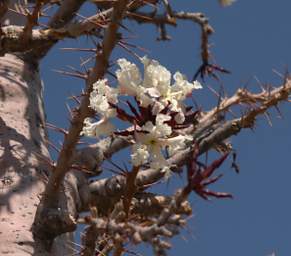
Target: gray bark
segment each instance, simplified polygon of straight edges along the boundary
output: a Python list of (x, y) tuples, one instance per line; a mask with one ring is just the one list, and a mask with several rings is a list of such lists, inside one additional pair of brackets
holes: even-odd
[[(41, 242), (34, 239), (31, 230), (35, 215), (37, 206), (44, 190), (50, 167), (48, 163), (49, 159), (49, 155), (46, 142), (47, 139), (45, 131), (45, 116), (43, 107), (42, 88), (42, 84), (39, 75), (37, 65), (29, 63), (16, 56), (7, 54), (0, 58), (0, 174), (0, 255), (61, 255), (72, 253), (72, 245), (73, 235), (69, 233), (56, 239), (54, 244), (50, 253), (47, 253)], [(80, 202), (77, 191), (76, 183), (76, 175), (71, 174), (66, 178), (65, 192), (61, 198), (61, 207), (75, 216), (77, 211), (75, 202)]]
[(1, 97), (0, 110), (0, 172), (1, 178), (0, 201), (0, 220), (1, 224), (0, 239), (0, 255), (31, 255), (36, 249), (30, 229), (34, 218), (35, 210), (44, 187), (44, 183), (48, 168), (44, 160), (49, 157), (48, 151), (45, 143), (46, 137), (44, 126), (45, 124), (45, 118), (43, 110), (42, 87), (37, 68), (15, 56), (8, 54), (0, 58), (0, 93)]

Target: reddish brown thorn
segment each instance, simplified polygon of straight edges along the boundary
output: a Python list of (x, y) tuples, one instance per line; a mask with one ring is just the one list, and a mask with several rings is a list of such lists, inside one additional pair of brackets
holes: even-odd
[(212, 162), (212, 164), (203, 171), (202, 174), (203, 177), (206, 178), (210, 177), (216, 169), (220, 167), (221, 164), (225, 161), (228, 156), (228, 153), (225, 154), (220, 158)]
[(223, 177), (223, 174), (219, 174), (219, 175), (209, 179), (203, 182), (202, 183), (203, 186), (206, 186), (214, 183), (219, 180), (219, 179)]
[[(230, 193), (220, 192), (214, 192), (207, 189), (204, 190), (204, 194), (207, 198), (207, 196), (210, 196), (218, 198), (233, 198), (233, 197)], [(207, 199), (209, 200), (208, 197)]]
[(232, 156), (232, 161), (231, 168), (234, 168), (235, 172), (238, 173), (239, 173), (240, 169), (236, 162), (237, 155), (235, 151), (233, 151)]
[(59, 70), (53, 70), (53, 71), (63, 75), (65, 75), (78, 78), (85, 80), (87, 79), (87, 75), (80, 72), (71, 72)]
[(61, 150), (50, 141), (48, 140), (46, 141), (51, 148), (53, 148), (57, 153), (61, 152), (59, 151)]
[(133, 123), (137, 121), (135, 117), (128, 114), (123, 109), (119, 108), (116, 104), (110, 103), (109, 103), (111, 107), (115, 109), (117, 113), (117, 117), (122, 120), (125, 121), (127, 121), (133, 124)]
[(65, 135), (69, 134), (68, 133), (68, 131), (64, 130), (66, 129), (60, 128), (52, 124), (48, 123), (46, 123), (46, 126), (51, 129), (64, 134)]
[(214, 73), (217, 71), (221, 73), (230, 74), (230, 71), (219, 66), (214, 64), (210, 64), (207, 62), (206, 62), (202, 64), (194, 75), (193, 77), (193, 81), (197, 79), (200, 76), (203, 81), (204, 79), (204, 77), (207, 76), (211, 76), (217, 80), (219, 80), (218, 76)]

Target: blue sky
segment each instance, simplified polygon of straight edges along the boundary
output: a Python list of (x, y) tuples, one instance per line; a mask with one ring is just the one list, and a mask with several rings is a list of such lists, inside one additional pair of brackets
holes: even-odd
[[(291, 169), (290, 165), (291, 149), (291, 104), (285, 103), (280, 106), (284, 119), (278, 119), (276, 111), (270, 111), (273, 127), (269, 126), (265, 118), (259, 118), (254, 130), (246, 130), (232, 139), (233, 145), (237, 152), (241, 173), (237, 176), (230, 168), (230, 162), (225, 163), (221, 168), (225, 177), (212, 188), (222, 191), (232, 192), (235, 200), (216, 200), (205, 202), (193, 194), (191, 200), (194, 209), (193, 216), (189, 221), (186, 230), (181, 237), (174, 239), (173, 248), (169, 255), (176, 255), (221, 256), (266, 256), (276, 251), (276, 256), (291, 256), (291, 207), (290, 203), (291, 187)], [(271, 70), (275, 70), (284, 73), (291, 65), (291, 35), (290, 31), (291, 17), (291, 2), (287, 0), (267, 1), (239, 0), (229, 8), (221, 8), (215, 0), (188, 1), (184, 0), (174, 4), (176, 10), (201, 11), (209, 17), (216, 33), (211, 38), (213, 56), (217, 63), (232, 71), (231, 75), (220, 76), (226, 90), (230, 95), (239, 87), (249, 83), (249, 89), (257, 91), (259, 87), (254, 76), (264, 83), (280, 86), (281, 78)], [(199, 28), (188, 22), (181, 22), (177, 28), (168, 28), (173, 40), (169, 42), (156, 42), (157, 32), (153, 25), (140, 26), (130, 21), (129, 27), (136, 37), (130, 41), (149, 50), (148, 56), (158, 60), (172, 71), (179, 70), (191, 78), (199, 64)], [(58, 44), (43, 61), (41, 71), (45, 86), (45, 97), (48, 121), (63, 127), (68, 127), (68, 116), (65, 105), (68, 96), (79, 93), (85, 85), (81, 80), (61, 76), (51, 70), (56, 69), (64, 69), (68, 64), (80, 69), (80, 54), (61, 51), (57, 48), (75, 46), (86, 47), (89, 40), (85, 38), (77, 41), (71, 40)], [(206, 87), (195, 95), (195, 99), (207, 110), (216, 104), (217, 100)], [(167, 194), (173, 193), (179, 181), (163, 187)], [(121, 56), (130, 58), (124, 50), (117, 48), (113, 56), (115, 58)], [(219, 84), (211, 80), (206, 80), (205, 85), (210, 85), (215, 88), (219, 88)], [(51, 140), (57, 142), (62, 138), (51, 133)], [(86, 15), (92, 11), (86, 6), (81, 12)], [(149, 250), (140, 249), (142, 254), (150, 255)]]

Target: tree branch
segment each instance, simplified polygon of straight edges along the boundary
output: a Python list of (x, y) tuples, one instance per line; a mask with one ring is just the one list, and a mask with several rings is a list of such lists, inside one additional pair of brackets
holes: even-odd
[(127, 18), (134, 20), (139, 23), (150, 23), (154, 24), (158, 26), (162, 26), (163, 29), (160, 31), (165, 34), (160, 38), (163, 39), (169, 38), (165, 32), (165, 25), (177, 26), (176, 19), (184, 20), (188, 20), (200, 25), (201, 29), (201, 58), (204, 65), (208, 65), (210, 56), (209, 49), (209, 36), (215, 31), (208, 22), (208, 18), (202, 13), (196, 12), (198, 13), (186, 12), (175, 12), (167, 8), (166, 14), (154, 14), (156, 13), (151, 14), (143, 12), (127, 12)]
[[(258, 116), (266, 112), (266, 110), (272, 107), (276, 107), (280, 102), (287, 101), (289, 96), (291, 93), (291, 79), (287, 78), (284, 84), (280, 87), (268, 92), (266, 91), (257, 94), (253, 94), (245, 90), (240, 90), (233, 96), (224, 100), (220, 107), (215, 108), (205, 115), (207, 119), (203, 117), (201, 122), (206, 124), (207, 130), (206, 136), (202, 136), (199, 132), (193, 139), (193, 144), (199, 137), (199, 155), (204, 153), (218, 144), (219, 144), (228, 138), (239, 133), (242, 128), (249, 128), (253, 127), (255, 121)], [(124, 191), (126, 183), (126, 178), (120, 174), (113, 177), (96, 181), (90, 184), (91, 193), (108, 197), (118, 194), (121, 195)], [(252, 103), (252, 109), (240, 118), (227, 121), (217, 126), (217, 121), (207, 122), (213, 120), (213, 116), (222, 111), (226, 111), (228, 107), (242, 102), (248, 104)], [(148, 169), (139, 172), (136, 179), (137, 186), (142, 187), (154, 183), (163, 178), (164, 174), (160, 170)], [(192, 154), (192, 147), (189, 147), (179, 152), (167, 160), (173, 171), (177, 170), (184, 165)], [(254, 102), (260, 105), (253, 107)], [(209, 128), (214, 127), (214, 130)]]
[(48, 230), (50, 227), (42, 225), (48, 223), (49, 217), (47, 213), (49, 209), (58, 209), (58, 195), (65, 175), (69, 170), (72, 156), (79, 138), (83, 125), (84, 119), (90, 115), (91, 111), (89, 108), (89, 96), (92, 90), (94, 81), (95, 82), (103, 77), (107, 69), (110, 55), (117, 41), (118, 41), (117, 32), (125, 10), (127, 2), (126, 0), (121, 0), (115, 3), (110, 22), (105, 34), (102, 46), (102, 51), (97, 56), (95, 65), (89, 74), (86, 84), (86, 91), (76, 115), (73, 117), (72, 124), (64, 140), (63, 145), (58, 158), (56, 166), (52, 172), (45, 190), (42, 200), (41, 206), (38, 210), (34, 224), (34, 234), (36, 237), (40, 237), (44, 239), (49, 233), (49, 239), (55, 235), (60, 235), (56, 234), (56, 230)]

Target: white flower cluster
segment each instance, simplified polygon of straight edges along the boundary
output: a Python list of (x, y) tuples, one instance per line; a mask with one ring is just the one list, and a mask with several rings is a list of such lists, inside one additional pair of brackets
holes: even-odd
[(176, 72), (173, 77), (175, 82), (172, 86), (171, 83), (171, 73), (164, 67), (155, 60), (151, 60), (144, 56), (141, 60), (144, 65), (144, 79), (142, 80), (139, 70), (135, 64), (131, 63), (124, 59), (119, 59), (118, 62), (120, 68), (116, 73), (119, 84), (119, 90), (121, 94), (123, 94), (135, 96), (142, 106), (145, 107), (152, 105), (154, 114), (157, 114), (170, 103), (170, 109), (179, 113), (176, 121), (181, 123), (184, 121), (183, 108), (183, 101), (193, 90), (202, 88), (201, 84), (195, 80), (193, 83), (188, 82), (185, 77), (180, 72)]
[(118, 100), (118, 90), (114, 88), (109, 87), (107, 84), (107, 79), (102, 79), (93, 84), (93, 90), (90, 95), (90, 107), (96, 111), (102, 118), (97, 122), (92, 123), (90, 118), (86, 118), (84, 121), (84, 125), (81, 134), (82, 135), (90, 137), (99, 137), (102, 135), (110, 135), (115, 129), (114, 125), (110, 122), (110, 118), (115, 117), (116, 113), (115, 109), (111, 108), (109, 103), (117, 104)]
[(190, 139), (189, 136), (183, 135), (179, 135), (171, 137), (172, 132), (172, 128), (164, 122), (169, 120), (171, 117), (161, 114), (157, 114), (155, 122), (155, 126), (152, 122), (148, 121), (145, 125), (141, 127), (142, 132), (136, 132), (135, 137), (136, 143), (132, 150), (132, 163), (136, 166), (144, 164), (149, 160), (151, 156), (151, 160), (150, 164), (152, 168), (168, 168), (166, 160), (163, 155), (162, 152), (163, 149), (167, 149), (170, 155), (171, 155), (181, 149), (185, 148), (185, 144), (186, 140)]
[(117, 114), (116, 113), (114, 109), (110, 107), (109, 103), (117, 104), (118, 100), (118, 90), (114, 88), (109, 87), (106, 83), (107, 83), (107, 79), (102, 79), (104, 80), (98, 80), (93, 86), (93, 90), (90, 95), (90, 107), (93, 109), (104, 118), (108, 118), (113, 117)]
[(132, 154), (131, 156), (133, 165), (138, 166), (147, 162), (151, 155), (151, 168), (162, 168), (166, 171), (167, 167), (167, 163), (162, 153), (162, 149), (167, 149), (170, 154), (185, 147), (185, 142), (189, 137), (182, 135), (171, 137), (172, 132), (172, 128), (163, 122), (171, 120), (171, 116), (160, 114), (161, 110), (168, 106), (171, 111), (179, 112), (175, 117), (176, 123), (183, 123), (185, 119), (184, 114), (183, 102), (187, 96), (192, 93), (193, 90), (202, 88), (201, 84), (195, 80), (193, 83), (188, 82), (185, 76), (178, 72), (174, 73), (174, 84), (171, 86), (171, 73), (165, 67), (161, 65), (155, 60), (151, 60), (144, 56), (141, 60), (144, 65), (144, 75), (143, 80), (137, 66), (124, 59), (119, 59), (118, 62), (120, 68), (116, 73), (119, 84), (119, 90), (121, 94), (131, 95), (135, 97), (143, 107), (152, 106), (152, 111), (156, 116), (155, 125), (149, 121), (141, 128), (142, 132), (136, 132), (135, 137), (136, 143), (132, 149)]
[[(190, 138), (186, 135), (183, 135), (173, 131), (171, 124), (173, 117), (176, 124), (183, 124), (185, 120), (185, 110), (183, 102), (187, 96), (191, 94), (193, 90), (202, 88), (201, 84), (195, 80), (193, 83), (187, 81), (186, 77), (177, 71), (173, 77), (174, 83), (171, 85), (171, 73), (163, 66), (156, 61), (144, 57), (140, 60), (144, 65), (144, 75), (142, 76), (137, 66), (125, 59), (119, 59), (117, 62), (120, 68), (116, 72), (119, 87), (115, 88), (108, 87), (106, 79), (97, 81), (94, 85), (92, 93), (90, 95), (90, 107), (96, 111), (101, 116), (101, 120), (95, 123), (91, 123), (89, 119), (85, 120), (82, 135), (99, 137), (98, 136), (114, 132), (114, 126), (110, 123), (109, 119), (116, 116), (116, 109), (111, 106), (117, 104), (119, 95), (126, 95), (135, 97), (139, 105), (144, 108), (149, 108), (156, 120), (145, 120), (144, 125), (140, 124), (135, 130), (133, 137), (135, 143), (132, 147), (131, 161), (134, 166), (139, 166), (149, 162), (152, 168), (161, 168), (166, 172), (169, 168), (166, 160), (163, 154), (165, 150), (171, 155), (177, 151), (185, 148), (185, 142)], [(169, 114), (161, 113), (166, 107), (169, 113), (175, 113), (174, 117)]]
[(84, 121), (84, 125), (81, 134), (82, 135), (89, 137), (99, 137), (102, 135), (108, 135), (112, 134), (113, 131), (114, 133), (115, 128), (113, 124), (107, 119), (104, 118), (97, 122), (94, 122), (92, 123), (90, 118), (86, 118)]

